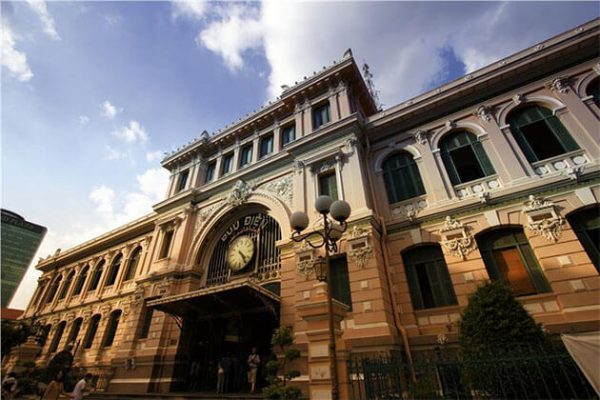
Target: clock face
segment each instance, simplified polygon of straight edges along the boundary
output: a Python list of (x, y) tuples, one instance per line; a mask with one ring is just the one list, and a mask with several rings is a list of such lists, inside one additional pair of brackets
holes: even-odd
[(236, 238), (231, 242), (227, 251), (227, 263), (232, 271), (240, 271), (248, 265), (254, 256), (255, 248), (253, 239), (249, 236), (244, 235)]

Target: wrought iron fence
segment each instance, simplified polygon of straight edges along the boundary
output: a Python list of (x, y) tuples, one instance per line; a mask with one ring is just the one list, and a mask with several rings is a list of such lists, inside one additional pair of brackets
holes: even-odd
[(365, 357), (353, 357), (349, 362), (349, 369), (353, 400), (416, 399), (467, 399), (471, 400), (488, 399), (599, 399), (596, 394), (564, 347), (556, 345), (542, 347), (535, 347), (515, 345), (504, 351), (495, 351), (480, 358), (466, 360), (451, 351), (437, 347), (434, 352), (415, 354), (413, 363), (409, 364), (400, 354)]

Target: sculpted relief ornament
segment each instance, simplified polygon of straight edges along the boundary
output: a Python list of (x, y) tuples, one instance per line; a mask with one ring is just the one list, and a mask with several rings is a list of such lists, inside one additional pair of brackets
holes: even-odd
[(564, 219), (557, 212), (554, 203), (551, 201), (538, 196), (530, 195), (522, 212), (526, 214), (528, 221), (527, 228), (532, 231), (534, 235), (538, 235), (544, 237), (547, 241), (557, 242), (562, 232), (562, 226), (564, 223)]
[(279, 198), (287, 204), (291, 205), (293, 194), (292, 174), (288, 174), (277, 180), (272, 181), (262, 184), (260, 188), (276, 194)]
[(234, 206), (239, 206), (245, 203), (255, 189), (253, 187), (242, 180), (238, 180), (234, 185), (230, 193), (224, 201), (229, 205)]
[(472, 235), (468, 232), (466, 227), (459, 221), (447, 216), (443, 226), (440, 230), (440, 233), (442, 237), (441, 244), (445, 254), (451, 255), (462, 258), (464, 260), (466, 259), (466, 255), (476, 249), (475, 241)]
[(354, 260), (357, 266), (362, 270), (366, 265), (373, 252), (373, 248), (371, 244), (369, 230), (360, 226), (354, 226), (350, 231), (347, 239), (349, 248), (348, 254), (350, 258)]

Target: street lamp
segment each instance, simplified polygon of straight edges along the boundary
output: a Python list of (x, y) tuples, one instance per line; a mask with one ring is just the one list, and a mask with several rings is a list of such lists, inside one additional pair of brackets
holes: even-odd
[(327, 282), (327, 294), (329, 333), (330, 374), (332, 381), (332, 400), (339, 400), (339, 388), (337, 366), (337, 362), (332, 299), (332, 279), (327, 279), (331, 276), (330, 269), (330, 253), (337, 253), (337, 243), (347, 228), (346, 221), (351, 211), (350, 205), (342, 200), (333, 201), (331, 197), (323, 195), (318, 197), (315, 203), (315, 208), (323, 218), (323, 230), (315, 231), (302, 234), (302, 231), (308, 227), (309, 221), (307, 214), (301, 211), (294, 212), (291, 216), (290, 221), (293, 231), (291, 239), (297, 242), (305, 241), (311, 248), (325, 248), (325, 257), (319, 257), (314, 267), (317, 279), (321, 282)]

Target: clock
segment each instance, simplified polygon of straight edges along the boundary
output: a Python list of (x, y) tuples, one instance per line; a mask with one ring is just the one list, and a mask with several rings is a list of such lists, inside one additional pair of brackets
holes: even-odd
[(255, 252), (255, 246), (254, 241), (249, 235), (242, 235), (244, 236), (239, 236), (232, 241), (229, 245), (226, 256), (227, 263), (230, 269), (235, 272), (243, 270), (251, 261)]

